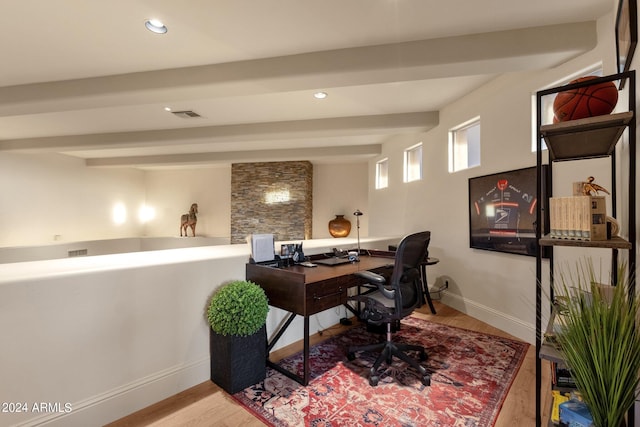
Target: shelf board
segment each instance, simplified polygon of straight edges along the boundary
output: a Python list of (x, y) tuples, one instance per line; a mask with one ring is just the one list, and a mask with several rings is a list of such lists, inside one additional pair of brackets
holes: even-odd
[(552, 238), (547, 235), (540, 239), (539, 244), (542, 246), (558, 246), (583, 247), (613, 249), (631, 249), (631, 244), (629, 241), (618, 236), (615, 236), (608, 240), (596, 241), (573, 240)]
[(633, 117), (633, 112), (624, 112), (563, 122), (540, 126), (540, 133), (544, 138), (551, 155), (554, 161), (604, 157), (611, 155), (619, 138)]

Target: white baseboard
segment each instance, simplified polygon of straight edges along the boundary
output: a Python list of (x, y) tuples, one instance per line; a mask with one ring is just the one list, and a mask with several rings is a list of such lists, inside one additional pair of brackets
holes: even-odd
[(78, 402), (71, 403), (72, 410), (67, 413), (51, 413), (42, 415), (17, 424), (14, 427), (30, 427), (37, 426), (60, 427), (73, 427), (100, 426), (128, 415), (203, 382), (210, 378), (210, 358), (206, 356), (200, 360), (161, 371), (109, 391)]
[(494, 309), (463, 297), (449, 292), (444, 292), (441, 301), (445, 304), (472, 317), (491, 325), (520, 339), (531, 344), (535, 344), (535, 325), (527, 322)]

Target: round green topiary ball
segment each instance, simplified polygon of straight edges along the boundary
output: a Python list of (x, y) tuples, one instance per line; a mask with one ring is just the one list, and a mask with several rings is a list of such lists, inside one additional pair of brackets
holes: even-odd
[(223, 335), (247, 336), (255, 333), (265, 324), (268, 311), (268, 301), (263, 289), (255, 283), (248, 281), (234, 281), (223, 286), (212, 296), (207, 313), (209, 324), (216, 333)]

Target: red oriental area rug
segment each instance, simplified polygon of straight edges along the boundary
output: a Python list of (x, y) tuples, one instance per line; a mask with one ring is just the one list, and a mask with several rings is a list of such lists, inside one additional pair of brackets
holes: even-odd
[[(383, 339), (382, 335), (367, 332), (364, 326), (360, 325), (310, 348), (311, 380), (307, 388), (269, 368), (265, 381), (233, 395), (234, 399), (270, 425), (281, 427), (306, 426), (377, 426), (386, 427), (397, 426), (482, 427), (493, 426), (507, 393), (527, 351), (528, 343), (430, 322), (413, 317), (404, 318), (400, 331), (394, 333), (394, 340), (423, 344), (427, 350), (428, 360), (423, 363), (432, 375), (430, 388), (423, 386), (415, 372), (397, 359), (389, 368), (383, 362), (379, 385), (371, 387), (368, 382), (368, 370), (378, 356), (374, 353), (359, 353), (354, 361), (348, 361), (346, 355), (348, 346), (371, 343)], [(282, 361), (282, 365), (298, 373), (302, 372), (302, 354), (298, 353)]]

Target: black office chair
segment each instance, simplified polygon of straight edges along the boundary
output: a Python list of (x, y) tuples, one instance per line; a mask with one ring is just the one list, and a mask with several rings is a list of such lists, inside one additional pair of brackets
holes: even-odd
[(428, 358), (423, 346), (392, 342), (392, 323), (398, 323), (403, 318), (411, 314), (415, 308), (421, 305), (422, 291), (420, 265), (426, 258), (428, 245), (430, 241), (430, 230), (405, 236), (396, 250), (394, 269), (388, 281), (381, 275), (367, 271), (353, 273), (375, 287), (375, 291), (350, 297), (349, 299), (361, 303), (360, 319), (374, 325), (386, 324), (386, 340), (379, 343), (357, 347), (349, 347), (347, 356), (349, 360), (355, 360), (355, 352), (382, 350), (370, 370), (369, 382), (371, 386), (377, 386), (379, 379), (377, 371), (383, 360), (391, 366), (393, 356), (400, 358), (418, 371), (422, 383), (426, 386), (430, 386), (430, 376), (425, 367), (421, 366), (417, 361), (405, 353), (409, 351), (418, 351), (420, 360), (424, 361)]

